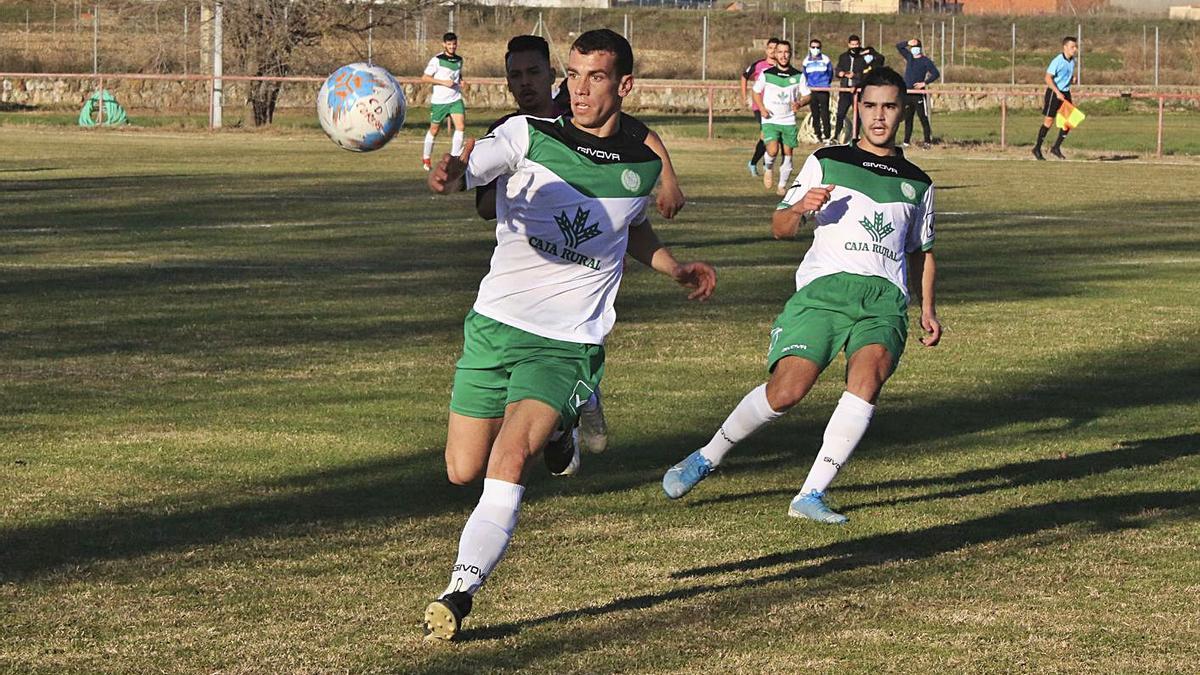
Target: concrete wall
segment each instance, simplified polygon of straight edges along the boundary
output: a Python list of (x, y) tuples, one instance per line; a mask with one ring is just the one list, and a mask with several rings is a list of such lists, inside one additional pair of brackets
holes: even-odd
[(811, 13), (838, 12), (874, 14), (894, 14), (899, 12), (900, 0), (806, 0), (805, 7), (806, 12)]
[(1179, 0), (1110, 0), (1109, 4), (1111, 7), (1132, 13), (1163, 16), (1167, 15), (1169, 7), (1176, 5), (1183, 5), (1188, 3)]
[[(125, 80), (105, 83), (105, 87), (111, 91), (135, 119), (138, 110), (200, 113), (207, 110), (207, 90), (204, 82), (186, 83), (163, 81)], [(93, 92), (94, 83), (79, 80), (3, 79), (0, 83), (0, 102), (51, 109), (78, 111), (84, 99)], [(704, 114), (707, 110), (707, 90), (683, 86), (692, 82), (642, 81), (657, 87), (636, 86), (627, 103), (628, 110)], [(998, 107), (1001, 93), (1008, 87), (997, 85), (953, 85), (964, 93), (937, 96), (933, 105), (936, 111), (984, 109)], [(468, 110), (508, 111), (512, 106), (510, 94), (502, 83), (483, 83), (471, 86), (466, 93)], [(318, 86), (314, 83), (290, 84), (283, 90), (279, 104), (280, 109), (315, 109), (315, 99)], [(746, 109), (736, 89), (713, 89), (714, 112), (721, 115), (742, 113)], [(1040, 107), (1043, 89), (1027, 85), (1028, 96), (1009, 96), (1009, 106), (1016, 109)], [(246, 106), (246, 90), (242, 83), (226, 83), (226, 109), (235, 110)], [(429, 87), (404, 86), (410, 105), (428, 105)], [(1089, 87), (1087, 92), (1104, 92), (1116, 97), (1129, 87)], [(1163, 87), (1161, 91), (1198, 93), (1195, 88)]]
[(1083, 13), (1102, 8), (1108, 4), (1109, 0), (1051, 0), (963, 0), (963, 14), (992, 14), (1011, 15), (1064, 14)]

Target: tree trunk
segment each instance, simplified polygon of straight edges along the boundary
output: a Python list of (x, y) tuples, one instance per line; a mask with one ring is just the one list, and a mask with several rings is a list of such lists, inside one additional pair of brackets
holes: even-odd
[(255, 83), (251, 91), (251, 101), (255, 126), (264, 126), (272, 123), (278, 97), (282, 84), (278, 82), (260, 81)]

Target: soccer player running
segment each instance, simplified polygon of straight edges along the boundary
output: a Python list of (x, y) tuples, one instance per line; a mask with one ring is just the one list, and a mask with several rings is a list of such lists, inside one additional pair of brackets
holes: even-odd
[[(906, 42), (900, 42), (895, 46), (906, 62), (904, 80), (909, 89), (924, 90), (930, 84), (940, 78), (940, 72), (930, 58), (924, 54), (920, 39), (911, 39)], [(906, 94), (904, 117), (905, 123), (905, 134), (902, 146), (907, 148), (911, 140), (914, 113), (918, 114), (923, 130), (924, 138), (923, 145), (927, 146), (932, 143), (931, 127), (927, 111), (928, 97), (923, 94)]]
[[(518, 110), (493, 122), (488, 129), (489, 134), (513, 116), (521, 115), (554, 119), (561, 114), (570, 115), (569, 92), (563, 104), (552, 97), (552, 86), (556, 75), (550, 61), (549, 45), (544, 38), (533, 35), (520, 35), (509, 40), (505, 57), (505, 69), (508, 88), (518, 106)], [(634, 117), (621, 113), (620, 132), (650, 147), (662, 161), (661, 185), (656, 201), (658, 211), (664, 218), (671, 219), (683, 208), (685, 202), (667, 150), (660, 137)], [(579, 409), (578, 443), (584, 449), (594, 453), (601, 453), (607, 448), (608, 432), (600, 390), (598, 386), (589, 399)], [(501, 184), (507, 185), (507, 177), (501, 176), (484, 186), (476, 188), (476, 211), (485, 220), (496, 220), (496, 193)], [(555, 444), (567, 446), (543, 453), (553, 474), (560, 474), (566, 469), (560, 465), (564, 457), (568, 460), (572, 457), (574, 448), (568, 446), (575, 441), (572, 434), (562, 434)], [(562, 90), (568, 90), (564, 79)]]
[(452, 135), (451, 154), (457, 156), (462, 152), (465, 123), (465, 107), (461, 91), (463, 58), (457, 55), (458, 39), (455, 33), (449, 31), (443, 35), (443, 51), (430, 59), (420, 81), (434, 85), (430, 100), (431, 106), (431, 122), (424, 139), (422, 159), (423, 166), (426, 171), (430, 170), (433, 144), (442, 123), (449, 116), (454, 130)]
[(799, 144), (795, 116), (796, 112), (810, 101), (811, 90), (807, 87), (803, 72), (793, 67), (790, 62), (792, 44), (781, 39), (776, 45), (775, 56), (777, 65), (762, 71), (752, 89), (755, 101), (761, 110), (761, 129), (767, 152), (764, 162), (763, 183), (768, 190), (772, 187), (772, 167), (782, 147), (783, 157), (776, 193), (783, 195), (791, 173), (793, 149)]
[(762, 116), (760, 107), (756, 100), (748, 94), (748, 87), (752, 87), (761, 73), (767, 69), (776, 65), (774, 53), (779, 39), (771, 36), (767, 41), (765, 51), (765, 57), (757, 60), (745, 69), (741, 76), (741, 95), (743, 100), (747, 100), (756, 119), (756, 123), (760, 129), (760, 136), (751, 159), (746, 166), (751, 176), (758, 176), (758, 162), (763, 159), (766, 149), (762, 136), (761, 129)]
[(579, 408), (600, 382), (604, 363), (604, 341), (615, 320), (613, 304), (621, 280), (625, 253), (692, 290), (689, 299), (708, 299), (717, 284), (715, 270), (703, 262), (680, 263), (660, 241), (645, 215), (661, 163), (653, 151), (620, 132), (622, 100), (633, 88), (633, 54), (627, 40), (609, 29), (586, 31), (572, 45), (567, 70), (573, 117), (552, 119), (514, 116), (475, 143), (468, 143), (461, 158), (446, 155), (427, 179), (432, 192), (447, 193), (482, 186), (501, 176), (522, 189), (498, 191), (497, 245), (473, 308), (464, 322), (464, 348), (455, 373), (446, 452), (447, 472), (452, 483), (465, 484), (485, 475), (482, 497), (463, 529), (448, 587), (425, 610), (427, 637), (449, 640), (459, 633), (477, 592), (503, 556), (517, 523), (527, 463), (545, 446), (555, 428), (569, 427)]
[[(809, 46), (809, 53), (801, 63), (801, 69), (804, 73), (807, 87), (812, 88), (827, 88), (832, 85), (834, 69), (831, 59), (822, 52), (822, 44), (820, 40), (812, 39)], [(830, 118), (830, 91), (812, 91), (811, 96), (812, 120), (814, 132), (818, 141), (827, 145), (832, 144), (832, 138)]]
[[(1043, 123), (1038, 132), (1037, 141), (1032, 153), (1037, 160), (1045, 160), (1041, 147), (1046, 135), (1054, 123), (1057, 113), (1063, 102), (1071, 102), (1071, 87), (1075, 71), (1075, 59), (1078, 49), (1077, 38), (1070, 36), (1063, 38), (1062, 53), (1056, 56), (1049, 65), (1045, 74), (1046, 89), (1044, 97), (1043, 113), (1044, 117)], [(1060, 132), (1050, 151), (1053, 155), (1061, 159), (1065, 159), (1060, 147), (1070, 131), (1064, 128)]]
[(787, 513), (824, 523), (841, 523), (848, 520), (825, 505), (824, 493), (868, 429), (882, 385), (895, 370), (907, 340), (908, 264), (921, 280), (921, 326), (929, 335), (920, 341), (929, 348), (938, 344), (942, 330), (935, 310), (934, 205), (932, 181), (894, 146), (904, 103), (905, 83), (897, 73), (885, 67), (865, 76), (858, 106), (862, 137), (854, 144), (819, 149), (805, 161), (799, 177), (773, 215), (772, 232), (778, 239), (791, 239), (806, 221), (815, 225), (813, 242), (796, 272), (797, 291), (786, 304), (770, 332), (768, 361), (769, 380), (744, 397), (708, 443), (668, 470), (661, 483), (669, 498), (680, 499), (712, 472), (735, 445), (800, 402), (840, 350), (847, 354), (846, 388), (827, 425), (818, 457)]
[[(836, 67), (836, 74), (840, 79), (841, 87), (848, 89), (858, 89), (863, 77), (874, 69), (882, 67), (885, 63), (885, 57), (870, 46), (862, 47), (860, 38), (856, 35), (850, 35), (847, 41), (848, 50), (840, 55)], [(844, 125), (847, 131), (845, 139), (848, 143), (854, 135), (853, 122), (848, 118), (854, 99), (853, 91), (841, 91), (838, 96), (838, 105), (833, 137), (840, 140)]]

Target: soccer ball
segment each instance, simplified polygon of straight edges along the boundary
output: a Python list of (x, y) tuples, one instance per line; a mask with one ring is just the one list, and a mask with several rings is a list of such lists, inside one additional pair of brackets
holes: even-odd
[(323, 84), (317, 99), (318, 118), (324, 131), (333, 142), (344, 149), (357, 152), (366, 152), (380, 149), (396, 134), (403, 124), (406, 110), (406, 100), (402, 87), (385, 68), (361, 63), (352, 63), (336, 70)]

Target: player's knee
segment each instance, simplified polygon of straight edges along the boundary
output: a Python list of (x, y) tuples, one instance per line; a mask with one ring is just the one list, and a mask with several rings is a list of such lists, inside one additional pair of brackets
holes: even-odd
[(448, 480), (451, 484), (462, 486), (468, 485), (477, 481), (482, 475), (483, 471), (483, 467), (470, 462), (454, 461), (448, 458), (446, 466)]

